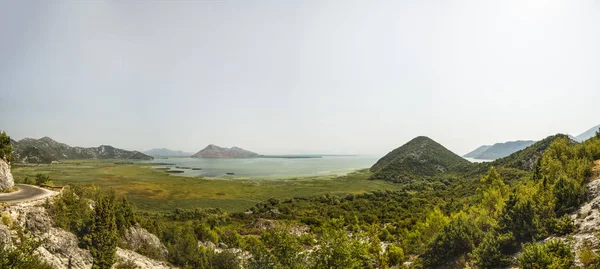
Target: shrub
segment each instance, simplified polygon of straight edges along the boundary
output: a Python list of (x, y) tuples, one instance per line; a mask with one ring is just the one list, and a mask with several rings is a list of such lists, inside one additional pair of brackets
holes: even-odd
[(598, 265), (599, 263), (599, 258), (597, 254), (593, 251), (591, 245), (589, 244), (591, 243), (586, 241), (578, 251), (578, 255), (581, 262), (586, 268), (590, 267), (593, 265)]
[(40, 186), (44, 184), (46, 184), (50, 181), (50, 177), (47, 175), (41, 174), (37, 174), (35, 178), (36, 185)]
[(393, 266), (400, 265), (404, 260), (404, 253), (403, 249), (399, 246), (394, 244), (388, 246), (386, 253), (389, 265)]
[(570, 268), (574, 265), (574, 257), (570, 249), (571, 247), (559, 240), (553, 240), (542, 244), (530, 243), (524, 244), (522, 253), (518, 257), (518, 262), (521, 269), (530, 269), (549, 268), (553, 269)]
[(510, 263), (510, 255), (508, 255), (514, 247), (514, 238), (511, 233), (498, 235), (496, 232), (489, 232), (483, 240), (472, 253), (471, 257), (478, 267), (479, 268), (499, 268), (504, 267)]
[(471, 252), (480, 241), (481, 241), (482, 233), (473, 223), (463, 218), (458, 218), (458, 219), (451, 221), (437, 236), (424, 254), (423, 257), (423, 263), (426, 268), (434, 268), (439, 266), (463, 255)]

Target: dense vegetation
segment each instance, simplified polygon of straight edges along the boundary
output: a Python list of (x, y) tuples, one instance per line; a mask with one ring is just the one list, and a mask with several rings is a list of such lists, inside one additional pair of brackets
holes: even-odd
[(9, 163), (11, 163), (12, 159), (13, 145), (12, 147), (10, 135), (9, 137), (4, 130), (0, 134), (0, 158), (4, 159), (5, 160)]
[(469, 164), (468, 161), (445, 148), (441, 145), (427, 137), (421, 136), (412, 140), (389, 153), (378, 161), (370, 170), (374, 173), (371, 179), (379, 179), (397, 182), (401, 182), (435, 176), (448, 171), (453, 171), (456, 166)]
[[(569, 245), (556, 241), (539, 244), (533, 243), (550, 235), (568, 235), (574, 228), (571, 220), (567, 215), (586, 199), (585, 186), (589, 179), (594, 160), (600, 159), (600, 135), (582, 143), (575, 143), (564, 137), (557, 137), (535, 158), (539, 148), (527, 149), (505, 160), (490, 164), (456, 165), (453, 172), (406, 180), (394, 190), (383, 190), (360, 194), (305, 196), (283, 199), (268, 199), (250, 208), (245, 212), (229, 212), (218, 209), (178, 209), (163, 213), (137, 212), (126, 199), (118, 199), (114, 193), (91, 186), (74, 186), (53, 203), (47, 205), (57, 225), (76, 234), (82, 247), (90, 249), (95, 259), (95, 268), (108, 268), (114, 261), (114, 253), (119, 238), (127, 228), (137, 223), (159, 237), (169, 251), (166, 258), (156, 254), (156, 250), (142, 249), (136, 251), (183, 268), (237, 268), (242, 265), (248, 268), (389, 268), (410, 260), (415, 268), (450, 268), (467, 265), (479, 268), (497, 268), (516, 262), (523, 268), (567, 268), (574, 263)], [(599, 262), (594, 251), (582, 250), (590, 265)], [(535, 160), (531, 169), (520, 169), (522, 162), (517, 159)], [(511, 258), (518, 250), (523, 250), (516, 261)]]

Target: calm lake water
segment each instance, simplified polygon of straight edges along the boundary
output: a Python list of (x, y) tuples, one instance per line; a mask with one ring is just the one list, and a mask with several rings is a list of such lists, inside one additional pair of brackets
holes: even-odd
[[(170, 165), (158, 165), (154, 168), (168, 168), (172, 170), (184, 171), (173, 175), (189, 176), (193, 177), (198, 176), (218, 178), (278, 179), (308, 176), (333, 175), (344, 175), (350, 172), (357, 170), (371, 167), (378, 159), (378, 157), (372, 156), (325, 156), (321, 158), (296, 158), (292, 159), (282, 158), (261, 158), (239, 159), (214, 159), (192, 158), (158, 158), (146, 162), (153, 163), (167, 163)], [(191, 168), (201, 169), (203, 170), (192, 170)], [(227, 173), (234, 173), (234, 175), (227, 175)]]

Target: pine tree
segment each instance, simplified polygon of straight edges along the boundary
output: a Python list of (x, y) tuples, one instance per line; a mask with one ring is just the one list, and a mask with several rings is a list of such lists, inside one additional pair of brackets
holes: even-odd
[(112, 190), (105, 193), (101, 193), (96, 201), (91, 230), (91, 239), (92, 243), (90, 251), (94, 259), (93, 266), (94, 269), (109, 269), (115, 262), (115, 257), (117, 242), (117, 230), (115, 214), (115, 194)]

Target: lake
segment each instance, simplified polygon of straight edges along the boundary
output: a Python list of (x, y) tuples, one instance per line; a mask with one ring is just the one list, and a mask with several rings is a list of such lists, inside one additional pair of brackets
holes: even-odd
[[(258, 158), (236, 159), (220, 159), (180, 157), (162, 158), (144, 162), (160, 164), (153, 168), (168, 168), (172, 171), (182, 171), (182, 173), (177, 173), (173, 175), (187, 176), (194, 177), (198, 176), (216, 178), (275, 179), (279, 179), (310, 176), (333, 175), (344, 175), (350, 172), (371, 167), (378, 159), (378, 157), (372, 156), (324, 156), (320, 158)], [(234, 173), (230, 176), (226, 173)], [(203, 170), (192, 170), (194, 168)], [(163, 163), (168, 163), (168, 165), (163, 165)]]

